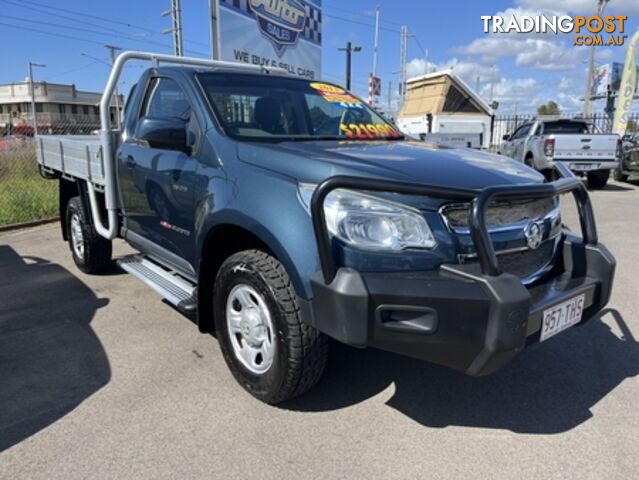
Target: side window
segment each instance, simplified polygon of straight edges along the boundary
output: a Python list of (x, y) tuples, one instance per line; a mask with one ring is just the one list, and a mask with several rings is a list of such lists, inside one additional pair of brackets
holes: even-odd
[(522, 127), (519, 127), (515, 129), (510, 138), (510, 140), (514, 140), (518, 138), (522, 129)]
[(520, 139), (526, 137), (530, 129), (531, 125), (529, 124), (524, 124), (514, 133), (513, 138), (514, 139)]
[(148, 89), (142, 111), (142, 116), (154, 118), (178, 118), (189, 122), (191, 115), (191, 107), (183, 91), (174, 80), (166, 78), (156, 78), (151, 81)]

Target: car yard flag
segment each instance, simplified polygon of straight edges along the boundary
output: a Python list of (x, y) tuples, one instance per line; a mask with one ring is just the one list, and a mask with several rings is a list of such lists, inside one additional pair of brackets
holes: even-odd
[(635, 60), (637, 46), (639, 43), (639, 30), (633, 36), (629, 43), (618, 97), (618, 102), (614, 120), (613, 132), (621, 136), (625, 134), (628, 121), (637, 84), (637, 74)]

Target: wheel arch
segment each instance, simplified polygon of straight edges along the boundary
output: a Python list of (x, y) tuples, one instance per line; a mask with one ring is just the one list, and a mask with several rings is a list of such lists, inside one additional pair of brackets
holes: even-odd
[(216, 276), (223, 262), (233, 254), (243, 250), (254, 249), (264, 251), (282, 263), (290, 278), (296, 293), (299, 294), (303, 288), (302, 279), (294, 263), (278, 240), (263, 226), (254, 223), (225, 221), (221, 222), (210, 228), (202, 238), (200, 252), (198, 270), (198, 314), (197, 323), (201, 332), (209, 332), (214, 330), (212, 297), (204, 292), (212, 292)]
[(87, 187), (84, 181), (77, 180), (75, 181), (59, 178), (59, 212), (61, 231), (63, 240), (68, 241), (68, 231), (66, 219), (66, 213), (68, 204), (71, 199), (79, 195), (88, 221), (92, 223), (91, 211), (88, 196)]

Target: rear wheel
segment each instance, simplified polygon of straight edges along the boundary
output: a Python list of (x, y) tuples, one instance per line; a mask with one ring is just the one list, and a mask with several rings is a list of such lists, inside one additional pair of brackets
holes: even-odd
[(623, 174), (621, 168), (618, 168), (614, 170), (613, 176), (615, 180), (621, 182), (626, 182), (630, 176), (626, 174)]
[(524, 163), (531, 168), (535, 169), (534, 161), (533, 160), (533, 156), (530, 154), (528, 154), (525, 158)]
[(257, 250), (246, 250), (230, 256), (220, 268), (215, 282), (214, 295), (214, 318), (219, 344), (225, 360), (234, 377), (243, 388), (260, 400), (270, 404), (276, 404), (305, 392), (317, 383), (323, 372), (327, 356), (327, 338), (314, 328), (302, 323), (296, 296), (284, 267), (274, 257)]
[(95, 230), (93, 225), (89, 220), (90, 216), (85, 210), (81, 201), (80, 197), (73, 197), (68, 201), (65, 219), (66, 219), (68, 241), (74, 262), (79, 269), (86, 273), (99, 273), (105, 270), (110, 264), (112, 253), (112, 242), (100, 236)]
[(587, 180), (589, 188), (594, 189), (601, 189), (605, 187), (607, 183), (610, 174), (609, 170), (599, 170), (592, 172), (588, 172), (587, 176)]

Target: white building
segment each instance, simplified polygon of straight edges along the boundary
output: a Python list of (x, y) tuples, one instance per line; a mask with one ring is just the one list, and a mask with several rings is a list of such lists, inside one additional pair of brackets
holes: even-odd
[[(102, 94), (77, 90), (75, 85), (34, 82), (35, 104), (35, 111), (39, 130), (44, 131), (50, 129), (54, 131), (73, 129), (89, 132), (100, 127), (99, 106)], [(30, 132), (33, 118), (31, 110), (31, 97), (28, 79), (22, 82), (0, 85), (0, 128), (4, 127), (5, 133), (10, 126), (13, 131)], [(113, 120), (115, 113), (115, 97), (112, 102), (111, 116)], [(123, 105), (122, 97), (118, 105)]]

